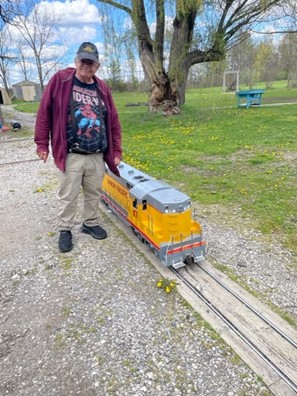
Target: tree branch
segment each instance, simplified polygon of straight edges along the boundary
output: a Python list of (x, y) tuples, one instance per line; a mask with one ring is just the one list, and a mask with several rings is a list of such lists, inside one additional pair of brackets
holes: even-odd
[(110, 5), (114, 7), (122, 10), (129, 14), (131, 17), (132, 13), (132, 10), (128, 7), (124, 6), (124, 5), (112, 0), (97, 0), (98, 2), (103, 3)]
[(156, 54), (157, 58), (161, 65), (162, 63), (163, 65), (163, 56), (164, 44), (165, 22), (165, 17), (164, 0), (157, 0), (156, 3), (156, 20), (157, 22), (156, 27), (155, 40)]

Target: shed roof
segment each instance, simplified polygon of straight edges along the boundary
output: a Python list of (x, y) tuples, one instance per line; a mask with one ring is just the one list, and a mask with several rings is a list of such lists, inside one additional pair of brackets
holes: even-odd
[(35, 86), (39, 86), (39, 84), (35, 82), (27, 80), (24, 80), (22, 81), (12, 85), (15, 86), (30, 86), (34, 85)]

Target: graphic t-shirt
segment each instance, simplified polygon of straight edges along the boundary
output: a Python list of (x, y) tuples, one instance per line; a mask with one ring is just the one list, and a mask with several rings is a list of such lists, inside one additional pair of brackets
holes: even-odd
[[(72, 94), (73, 102), (73, 111), (72, 113), (70, 104), (68, 108), (67, 131), (67, 148), (70, 149), (74, 143), (78, 143), (81, 149), (91, 152), (95, 152), (98, 150), (105, 151), (107, 147), (106, 126), (105, 120), (107, 112), (106, 107), (100, 96), (100, 95), (95, 83), (91, 84), (86, 84), (81, 82), (75, 76), (74, 81)], [(102, 115), (100, 118), (100, 105), (102, 109)], [(76, 128), (76, 139), (73, 129)], [(74, 116), (74, 120), (72, 120), (72, 115)]]

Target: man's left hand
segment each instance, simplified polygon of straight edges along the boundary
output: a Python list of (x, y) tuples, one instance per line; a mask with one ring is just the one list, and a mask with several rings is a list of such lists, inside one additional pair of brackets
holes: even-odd
[(114, 161), (115, 165), (118, 166), (120, 164), (121, 160), (120, 158), (116, 157), (115, 156)]

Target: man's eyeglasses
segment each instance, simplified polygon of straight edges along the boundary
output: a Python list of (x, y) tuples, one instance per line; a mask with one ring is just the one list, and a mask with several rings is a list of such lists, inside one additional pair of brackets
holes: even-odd
[(97, 65), (97, 63), (91, 60), (87, 59), (82, 59), (80, 60), (81, 64), (87, 65), (92, 67), (93, 66)]

